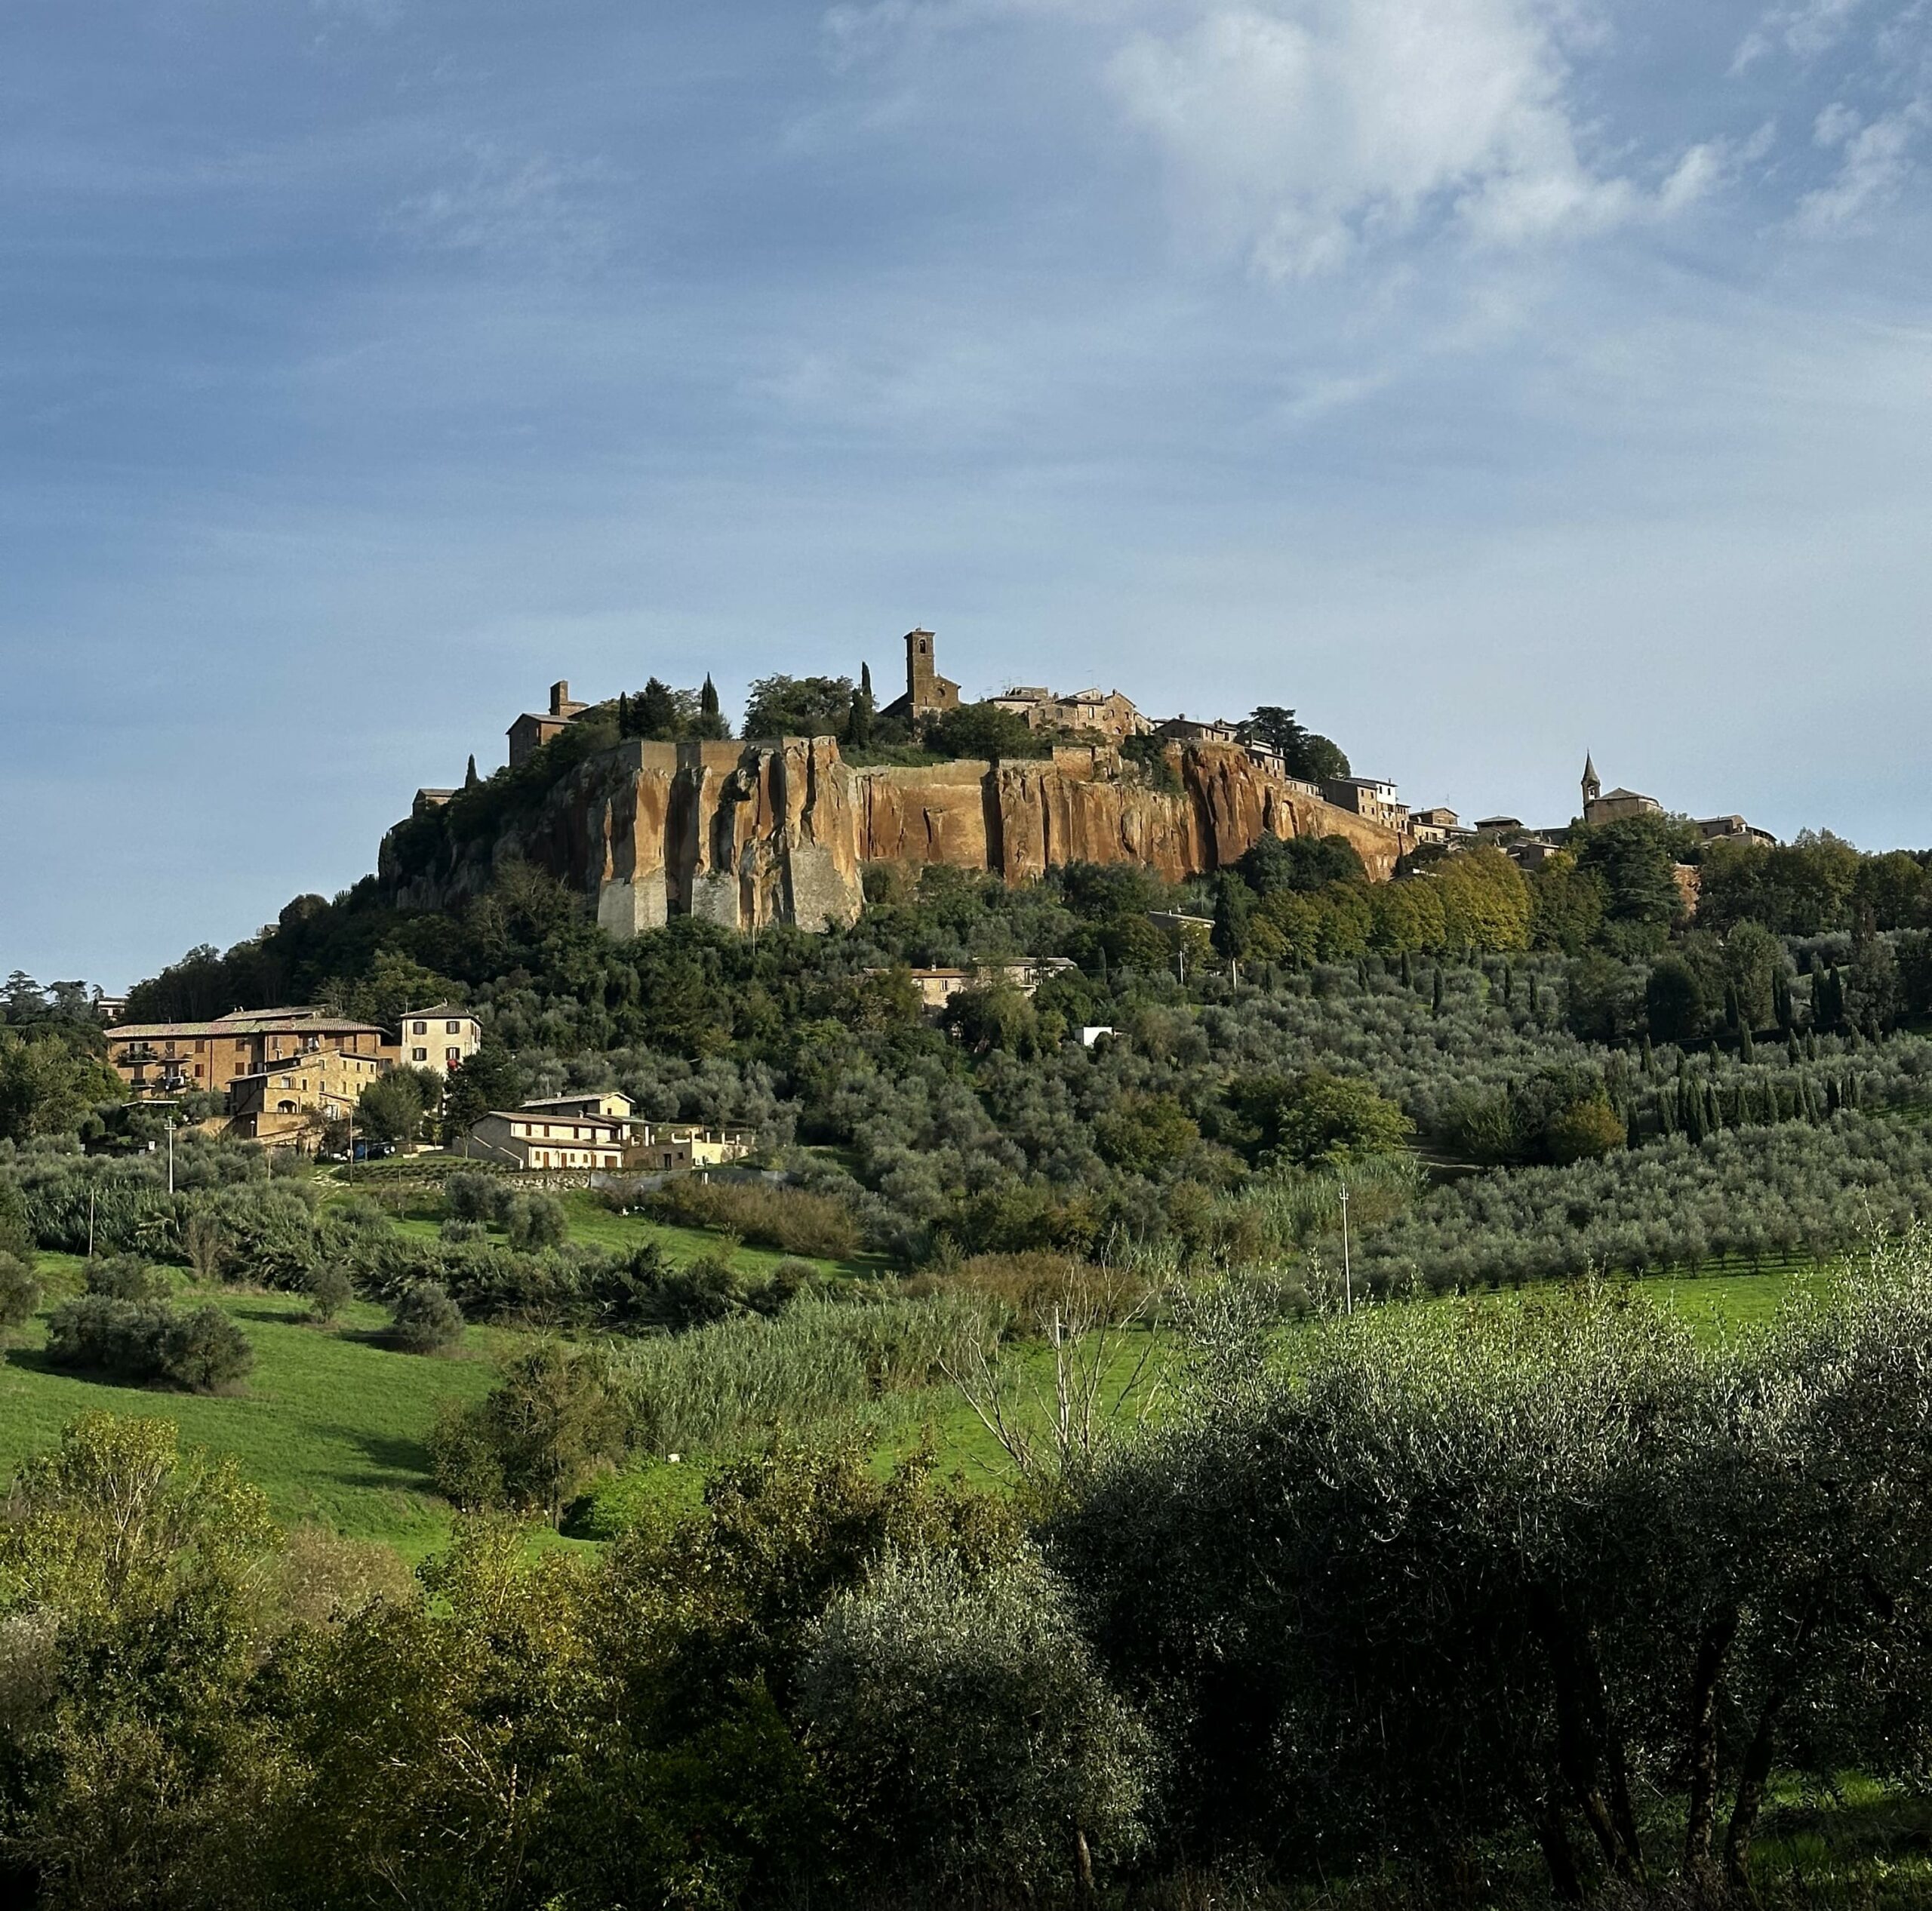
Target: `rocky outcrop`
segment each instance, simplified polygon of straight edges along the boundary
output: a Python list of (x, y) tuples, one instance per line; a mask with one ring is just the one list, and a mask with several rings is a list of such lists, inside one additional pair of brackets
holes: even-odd
[(814, 931), (855, 921), (863, 904), (862, 870), (872, 860), (992, 870), (1017, 882), (1074, 862), (1145, 864), (1174, 882), (1232, 863), (1262, 836), (1345, 836), (1376, 880), (1390, 875), (1401, 845), (1394, 832), (1322, 801), (1229, 745), (1188, 745), (1168, 752), (1179, 789), (1160, 789), (1107, 746), (1060, 749), (1049, 761), (960, 762), (915, 768), (851, 766), (829, 738), (758, 743), (626, 743), (579, 765), (528, 816), (486, 842), (423, 843), (404, 824), (385, 840), (380, 880), (399, 906), (445, 908), (488, 888), (500, 864), (521, 859), (582, 891), (607, 930), (629, 937), (685, 912), (742, 928), (783, 921)]

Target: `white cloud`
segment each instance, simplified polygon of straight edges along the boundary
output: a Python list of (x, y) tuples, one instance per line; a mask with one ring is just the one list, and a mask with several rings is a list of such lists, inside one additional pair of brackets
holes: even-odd
[(1820, 112), (1814, 128), (1814, 143), (1821, 147), (1842, 151), (1838, 169), (1829, 183), (1801, 196), (1792, 219), (1800, 232), (1820, 237), (1856, 226), (1869, 213), (1896, 198), (1913, 171), (1912, 145), (1925, 127), (1928, 109), (1916, 101), (1865, 124), (1857, 113), (1841, 103), (1833, 103)]
[(1767, 10), (1740, 45), (1731, 65), (1734, 74), (1781, 47), (1799, 60), (1812, 60), (1836, 44), (1844, 35), (1863, 0), (1801, 0), (1801, 4)]
[(486, 141), (469, 145), (461, 177), (398, 202), (392, 216), (395, 227), (427, 249), (567, 266), (592, 263), (608, 251), (611, 237), (607, 222), (585, 202), (589, 189), (608, 181), (601, 168), (559, 161), (544, 152), (513, 154)]
[(1127, 114), (1160, 142), (1182, 186), (1184, 214), (1271, 278), (1303, 277), (1333, 268), (1367, 240), (1414, 229), (1433, 214), (1451, 212), (1476, 239), (1506, 247), (1599, 232), (1632, 219), (1679, 210), (1714, 186), (1721, 171), (1716, 146), (1693, 147), (1657, 194), (1629, 177), (1600, 173), (1583, 156), (1566, 94), (1568, 9), (1541, 0), (1249, 0), (1248, 5), (1211, 5), (1169, 31), (1138, 30), (1112, 60), (1109, 76)]

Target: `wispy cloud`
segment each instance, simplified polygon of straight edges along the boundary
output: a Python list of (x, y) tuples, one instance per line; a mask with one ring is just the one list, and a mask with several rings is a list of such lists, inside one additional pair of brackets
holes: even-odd
[(1912, 149), (1932, 117), (1924, 102), (1916, 100), (1897, 110), (1863, 122), (1857, 112), (1841, 102), (1834, 102), (1820, 112), (1814, 129), (1816, 145), (1842, 153), (1837, 171), (1828, 183), (1802, 195), (1795, 208), (1792, 221), (1799, 230), (1814, 237), (1833, 234), (1857, 226), (1900, 195), (1916, 168)]
[(614, 181), (610, 170), (602, 165), (561, 160), (545, 152), (515, 152), (488, 141), (471, 141), (445, 182), (400, 199), (392, 211), (393, 230), (425, 249), (564, 269), (589, 266), (600, 262), (611, 251), (614, 229), (598, 198)]

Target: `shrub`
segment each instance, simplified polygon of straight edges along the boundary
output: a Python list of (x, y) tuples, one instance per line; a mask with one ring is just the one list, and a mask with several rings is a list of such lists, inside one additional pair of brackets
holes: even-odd
[(353, 1285), (348, 1274), (339, 1266), (331, 1263), (318, 1267), (310, 1273), (306, 1284), (309, 1300), (309, 1316), (317, 1322), (325, 1323), (334, 1320), (353, 1296)]
[(860, 1239), (858, 1221), (849, 1206), (835, 1197), (760, 1181), (702, 1181), (688, 1177), (672, 1182), (648, 1199), (648, 1208), (657, 1217), (677, 1225), (731, 1231), (750, 1242), (792, 1254), (833, 1260), (848, 1259), (857, 1252)]
[(1130, 1857), (1143, 1841), (1139, 1817), (1154, 1763), (1152, 1736), (1112, 1691), (1075, 1622), (1065, 1587), (1031, 1551), (973, 1575), (950, 1553), (886, 1554), (861, 1587), (839, 1597), (815, 1626), (801, 1680), (801, 1706), (833, 1787), (891, 1835), (862, 1839), (854, 1856), (885, 1891), (1031, 1901), (1088, 1883), (1093, 1859)]
[(252, 1368), (254, 1353), (244, 1334), (220, 1308), (208, 1304), (186, 1316), (172, 1312), (161, 1346), (161, 1375), (167, 1382), (189, 1391), (207, 1393), (229, 1389), (240, 1382)]
[(244, 1335), (220, 1309), (210, 1305), (184, 1317), (164, 1303), (88, 1294), (64, 1303), (50, 1316), (47, 1350), (49, 1360), (57, 1366), (100, 1373), (133, 1383), (160, 1382), (190, 1391), (210, 1392), (229, 1386), (245, 1376), (252, 1365), (252, 1352)]
[(503, 1218), (512, 1248), (526, 1251), (561, 1246), (568, 1240), (568, 1220), (563, 1205), (553, 1196), (536, 1192), (516, 1194), (508, 1204)]
[(497, 1216), (500, 1204), (510, 1192), (502, 1182), (488, 1174), (466, 1171), (451, 1174), (443, 1184), (444, 1211), (448, 1220), (488, 1224)]
[(410, 1352), (426, 1356), (446, 1353), (460, 1343), (464, 1320), (460, 1309), (439, 1282), (420, 1280), (405, 1289), (393, 1304), (390, 1338), (395, 1345)]
[(452, 1215), (445, 1217), (438, 1230), (441, 1239), (448, 1244), (458, 1245), (481, 1241), (487, 1238), (487, 1227), (482, 1221)]
[(467, 1408), (446, 1408), (432, 1439), (438, 1485), (457, 1505), (473, 1509), (500, 1505), (543, 1510), (553, 1525), (594, 1475), (614, 1465), (625, 1454), (629, 1414), (601, 1356), (546, 1342), (525, 1351), (506, 1366), (500, 1383), (484, 1400)]
[(165, 1301), (170, 1290), (165, 1275), (137, 1256), (123, 1254), (104, 1257), (88, 1264), (85, 1276), (85, 1291), (90, 1295), (130, 1302)]
[(23, 1326), (39, 1306), (42, 1288), (28, 1262), (13, 1252), (0, 1250), (0, 1335), (14, 1333)]

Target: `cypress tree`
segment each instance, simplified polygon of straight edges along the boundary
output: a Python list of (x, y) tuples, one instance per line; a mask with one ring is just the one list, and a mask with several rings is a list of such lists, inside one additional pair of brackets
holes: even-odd
[(874, 703), (874, 693), (869, 663), (862, 663), (859, 689), (869, 705)]
[(1780, 970), (1774, 977), (1773, 987), (1774, 1010), (1777, 1025), (1781, 1032), (1789, 1035), (1794, 1024), (1794, 1014), (1792, 993), (1788, 977)]
[(1506, 962), (1503, 965), (1502, 975), (1502, 1001), (1506, 1009), (1513, 1006), (1514, 977), (1513, 965)]
[(1641, 1037), (1640, 1049), (1640, 1059), (1642, 1071), (1647, 1079), (1654, 1076), (1655, 1067), (1654, 1052), (1651, 1036), (1647, 1030)]
[(1747, 1021), (1739, 1023), (1740, 1045), (1739, 1049), (1740, 1059), (1743, 1063), (1749, 1063), (1755, 1060), (1755, 1045), (1752, 1033)]
[(629, 738), (632, 734), (632, 719), (630, 704), (627, 693), (620, 692), (617, 706), (617, 733), (620, 739)]
[(1404, 988), (1414, 989), (1414, 976), (1410, 952), (1405, 948), (1401, 953), (1400, 979)]
[(1439, 964), (1435, 972), (1432, 1007), (1432, 1017), (1439, 1017), (1443, 1012), (1444, 996), (1444, 981), (1442, 970)]
[(846, 728), (845, 740), (848, 744), (863, 746), (871, 741), (872, 713), (869, 703), (863, 690), (854, 689)]
[(710, 674), (707, 672), (700, 690), (700, 706), (701, 713), (707, 718), (715, 718), (720, 714), (719, 699)]
[(472, 789), (477, 786), (480, 781), (475, 756), (472, 753), (469, 755), (464, 785), (465, 789)]

